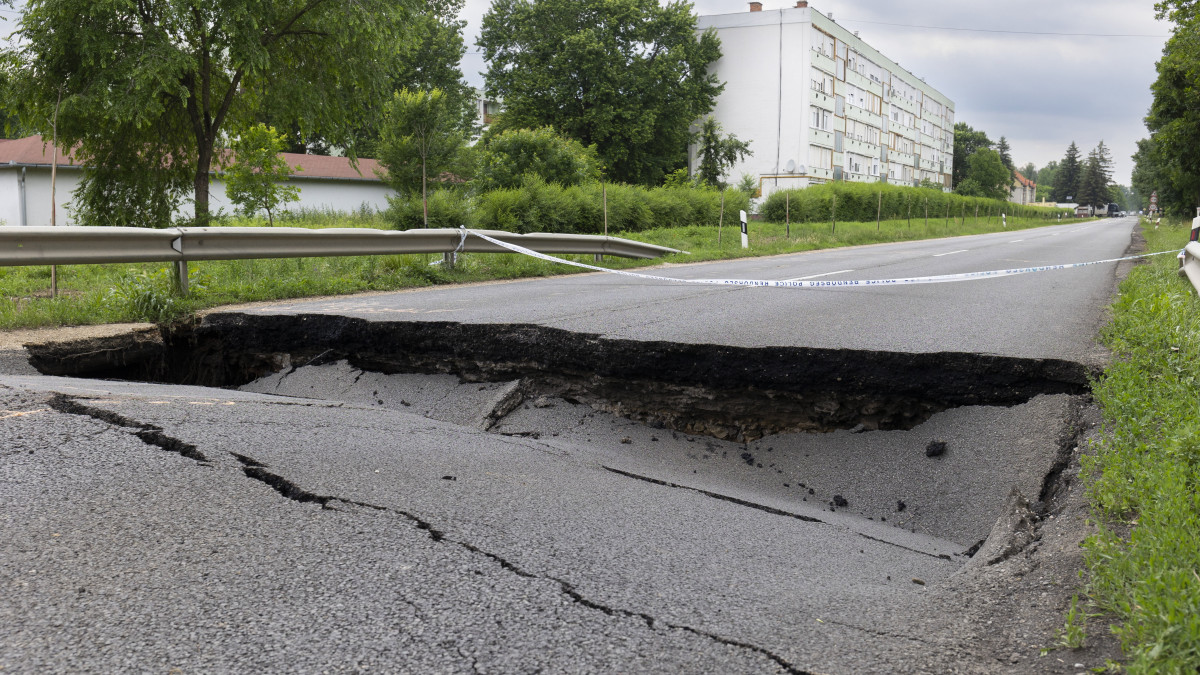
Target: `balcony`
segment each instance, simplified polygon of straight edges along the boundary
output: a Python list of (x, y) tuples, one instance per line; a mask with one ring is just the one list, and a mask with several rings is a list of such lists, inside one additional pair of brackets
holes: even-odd
[(833, 59), (816, 50), (811, 51), (812, 66), (830, 75), (835, 75), (835, 63)]
[(864, 141), (848, 138), (844, 139), (844, 150), (850, 152), (861, 155), (871, 157), (880, 157), (880, 146), (875, 144), (871, 144)]
[(897, 96), (893, 96), (889, 100), (890, 103), (914, 115), (919, 115), (920, 108), (917, 103)]
[(826, 110), (832, 112), (834, 111), (834, 101), (832, 96), (810, 89), (810, 103), (818, 107)]
[(809, 140), (810, 144), (833, 149), (835, 145), (834, 140), (834, 133), (817, 129), (810, 129)]
[(882, 128), (882, 117), (879, 115), (855, 106), (847, 104), (845, 107), (845, 118), (852, 119), (867, 124), (876, 128)]
[(845, 81), (849, 84), (852, 84), (861, 88), (866, 91), (882, 96), (882, 84), (858, 73), (847, 69)]

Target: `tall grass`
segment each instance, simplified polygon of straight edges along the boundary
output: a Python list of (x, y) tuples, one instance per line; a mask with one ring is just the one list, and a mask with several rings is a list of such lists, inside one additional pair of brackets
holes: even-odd
[[(1200, 671), (1200, 300), (1189, 282), (1177, 276), (1177, 264), (1173, 256), (1159, 256), (1135, 268), (1121, 285), (1112, 320), (1102, 336), (1116, 357), (1094, 387), (1094, 395), (1105, 416), (1104, 435), (1085, 465), (1090, 482), (1088, 493), (1100, 531), (1086, 542), (1092, 603), (1117, 615), (1122, 622), (1117, 632), (1123, 643), (1130, 673), (1195, 673)], [(1145, 230), (1149, 251), (1177, 249), (1187, 243), (1187, 226), (1179, 222)]]

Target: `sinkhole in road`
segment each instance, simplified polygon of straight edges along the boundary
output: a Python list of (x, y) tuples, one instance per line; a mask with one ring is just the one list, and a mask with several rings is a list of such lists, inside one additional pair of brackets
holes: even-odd
[(1070, 480), (1068, 465), (1075, 456), (1092, 368), (1069, 361), (955, 353), (923, 354), (793, 347), (739, 347), (622, 340), (534, 325), (372, 321), (327, 315), (257, 315), (222, 313), (152, 331), (86, 341), (29, 346), (30, 362), (44, 374), (233, 388), (394, 409), (558, 447), (578, 449), (615, 474), (819, 522), (856, 517), (858, 533), (940, 557), (973, 553), (987, 542), (989, 560), (1003, 559), (1022, 536), (1028, 545), (1028, 514), (1047, 513)]
[(675, 430), (743, 442), (782, 432), (911, 429), (941, 411), (962, 406), (1013, 406), (1043, 394), (1085, 394), (1096, 370), (1072, 361), (958, 353), (907, 353), (791, 347), (744, 348), (719, 345), (623, 340), (527, 324), (466, 324), (446, 322), (386, 322), (327, 315), (252, 315), (228, 313), (159, 329), (157, 334), (142, 333), (76, 343), (50, 344), (30, 347), (31, 363), (44, 374), (226, 387), (236, 387), (286, 368), (345, 360), (355, 368), (370, 372), (451, 374), (470, 382), (520, 381), (523, 397), (550, 395), (582, 402), (630, 419), (662, 425)]

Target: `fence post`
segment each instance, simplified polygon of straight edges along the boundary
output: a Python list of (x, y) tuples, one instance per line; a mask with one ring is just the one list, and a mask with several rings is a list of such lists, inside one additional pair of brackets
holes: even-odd
[(881, 223), (881, 209), (882, 193), (880, 190), (878, 194), (877, 215), (877, 231), (881, 230), (880, 229)]
[(831, 231), (831, 235), (836, 233), (836, 192), (832, 193), (831, 212), (831, 218), (832, 222)]
[(790, 189), (785, 192), (785, 213), (786, 235), (790, 240)]
[(175, 262), (173, 278), (175, 288), (181, 296), (185, 297), (189, 294), (188, 279), (188, 264), (186, 260), (179, 260)]
[(928, 197), (926, 197), (924, 201), (925, 201), (925, 211), (924, 222), (926, 231), (928, 231)]
[(718, 248), (721, 244), (722, 227), (723, 223), (723, 216), (725, 201), (725, 194), (722, 190), (721, 196), (720, 209), (719, 214), (718, 237)]

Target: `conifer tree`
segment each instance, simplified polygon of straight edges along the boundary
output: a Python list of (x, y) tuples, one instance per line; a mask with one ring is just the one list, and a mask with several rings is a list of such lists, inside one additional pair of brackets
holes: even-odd
[(1054, 185), (1053, 200), (1057, 202), (1065, 202), (1069, 199), (1076, 200), (1076, 203), (1084, 203), (1078, 200), (1082, 167), (1079, 156), (1079, 149), (1073, 140), (1056, 172)]

